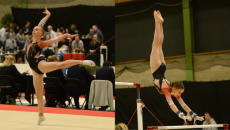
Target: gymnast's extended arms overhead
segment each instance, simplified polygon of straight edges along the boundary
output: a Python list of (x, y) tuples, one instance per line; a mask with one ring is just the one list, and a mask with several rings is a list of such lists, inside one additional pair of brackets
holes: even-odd
[(39, 22), (38, 26), (42, 28), (43, 28), (43, 27), (48, 19), (51, 15), (51, 14), (47, 9), (45, 6), (45, 11), (43, 13), (47, 15)]
[[(71, 38), (71, 39), (76, 36), (77, 36), (77, 34), (73, 35), (68, 34), (65, 34), (61, 35), (49, 40), (41, 42), (39, 46), (42, 48), (46, 47), (56, 42), (58, 42), (62, 40), (67, 37)], [(46, 22), (49, 18), (51, 15), (51, 14), (47, 9), (46, 7), (45, 10), (43, 13), (47, 15), (39, 22), (38, 26), (42, 28), (44, 27), (42, 26), (44, 26)]]

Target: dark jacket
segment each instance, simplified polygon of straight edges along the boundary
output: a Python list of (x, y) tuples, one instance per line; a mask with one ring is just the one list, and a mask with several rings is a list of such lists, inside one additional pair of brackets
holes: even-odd
[[(80, 84), (79, 86), (75, 86), (71, 89), (73, 90), (72, 92), (74, 92), (74, 91), (80, 95), (89, 93), (90, 87), (92, 80), (94, 80), (94, 76), (93, 76), (83, 67), (78, 66), (80, 65), (77, 65), (70, 67), (68, 70), (67, 78), (73, 78), (78, 79), (80, 80)], [(68, 92), (69, 94), (70, 90), (67, 90), (68, 91), (67, 94)], [(79, 90), (76, 90), (77, 89)]]
[(50, 49), (46, 49), (43, 53), (46, 59), (50, 56), (55, 55), (55, 52), (54, 54), (53, 50)]
[(0, 75), (7, 75), (11, 77), (14, 82), (19, 82), (20, 83), (22, 79), (26, 74), (25, 73), (21, 74), (17, 69), (15, 65), (10, 65), (12, 66), (2, 67), (1, 65), (0, 70)]
[[(100, 42), (97, 42), (94, 44), (94, 42), (92, 41), (90, 42), (90, 44), (89, 44), (89, 50), (96, 50), (96, 52), (95, 53), (99, 54), (100, 53), (100, 49), (98, 47), (100, 47), (101, 44)], [(98, 49), (97, 48), (98, 48)], [(97, 50), (96, 49), (97, 49)]]
[(53, 77), (57, 78), (57, 79), (59, 82), (59, 86), (55, 86), (47, 84), (47, 86), (45, 83), (45, 87), (44, 85), (45, 89), (46, 89), (50, 87), (50, 88), (53, 87), (60, 87), (64, 89), (65, 88), (64, 85), (63, 80), (64, 82), (65, 77), (61, 69), (60, 69), (47, 73), (46, 74), (47, 77)]
[(101, 68), (96, 71), (96, 79), (101, 80), (107, 80), (111, 81), (111, 82), (113, 85), (113, 94), (115, 94), (115, 76), (113, 68), (106, 66), (105, 66)]
[(24, 84), (26, 73), (21, 74), (17, 69), (15, 65), (10, 65), (12, 66), (2, 67), (1, 65), (0, 70), (0, 75), (7, 75), (11, 77), (13, 81), (13, 82), (18, 83), (20, 84), (19, 86), (16, 84), (17, 86), (14, 87), (20, 87), (20, 88), (16, 88), (18, 89), (22, 89), (21, 88), (21, 83), (22, 84)]
[(2, 41), (0, 41), (0, 50), (2, 46), (4, 49), (4, 45)]
[(29, 32), (25, 33), (24, 32), (27, 31), (25, 26), (23, 27), (22, 28), (24, 34), (25, 35), (29, 34), (32, 35), (32, 29), (31, 28), (27, 28), (29, 29)]

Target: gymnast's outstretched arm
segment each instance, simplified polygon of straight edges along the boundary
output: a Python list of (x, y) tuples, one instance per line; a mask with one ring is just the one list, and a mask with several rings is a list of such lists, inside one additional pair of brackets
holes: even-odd
[(173, 112), (177, 114), (179, 118), (183, 118), (182, 119), (186, 118), (185, 114), (179, 110), (178, 109), (176, 105), (174, 103), (171, 97), (171, 95), (170, 91), (166, 89), (162, 89), (162, 93), (164, 94), (169, 105)]
[(177, 96), (179, 97), (176, 97), (178, 101), (184, 110), (188, 113), (189, 113), (190, 117), (191, 115), (193, 119), (194, 117), (194, 121), (195, 120), (203, 121), (204, 120), (202, 115), (201, 117), (199, 116), (194, 112), (186, 105), (181, 97), (182, 96)]
[(171, 96), (170, 92), (166, 91), (168, 90), (162, 89), (162, 93), (164, 94), (167, 101), (169, 105), (173, 112), (177, 113), (178, 111), (178, 109), (174, 103), (171, 97)]
[(176, 97), (182, 108), (188, 113), (192, 110), (186, 105), (181, 97), (182, 96), (177, 96), (179, 97)]
[(47, 15), (39, 22), (38, 26), (42, 27), (42, 29), (48, 19), (51, 15), (51, 14), (47, 9), (45, 6), (45, 11), (43, 13)]
[(38, 45), (41, 49), (42, 48), (49, 46), (54, 43), (57, 42), (61, 41), (62, 40), (67, 37), (72, 38), (78, 35), (79, 34), (71, 35), (66, 33), (66, 34), (61, 35), (46, 41), (39, 42)]

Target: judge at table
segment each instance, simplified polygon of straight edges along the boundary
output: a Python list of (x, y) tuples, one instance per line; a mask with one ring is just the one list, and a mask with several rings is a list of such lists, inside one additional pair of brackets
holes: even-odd
[[(15, 60), (14, 56), (10, 55), (6, 55), (8, 56), (5, 56), (5, 60), (1, 66), (0, 67), (0, 73), (1, 75), (5, 75), (10, 76), (12, 80), (15, 84), (15, 85), (16, 86), (7, 88), (3, 88), (1, 89), (8, 92), (12, 92), (6, 96), (6, 99), (3, 99), (3, 103), (5, 103), (7, 98), (10, 104), (14, 105), (16, 104), (15, 99), (16, 99), (19, 92), (24, 92), (26, 90), (25, 81), (26, 77), (25, 77), (28, 72), (28, 70), (21, 74), (17, 69), (15, 65), (14, 64)], [(4, 86), (3, 82), (2, 81), (1, 85)], [(1, 97), (1, 98), (5, 98), (5, 97)], [(10, 91), (14, 90), (13, 92)]]

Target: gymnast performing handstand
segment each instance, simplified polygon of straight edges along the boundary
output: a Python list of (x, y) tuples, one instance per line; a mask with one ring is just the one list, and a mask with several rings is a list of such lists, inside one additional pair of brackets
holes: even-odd
[[(181, 97), (181, 95), (184, 91), (184, 86), (182, 82), (178, 81), (171, 83), (164, 77), (164, 74), (166, 70), (166, 64), (164, 59), (164, 55), (162, 49), (162, 45), (164, 37), (162, 24), (164, 21), (159, 11), (154, 11), (153, 16), (154, 14), (155, 22), (155, 30), (154, 39), (152, 45), (152, 51), (150, 57), (150, 63), (152, 74), (154, 78), (154, 84), (159, 93), (164, 94), (169, 105), (173, 112), (174, 112), (180, 117), (178, 118), (186, 119), (190, 117), (194, 118), (194, 122), (197, 120), (202, 121), (204, 120), (203, 117), (198, 116), (198, 115), (189, 108), (184, 102)], [(176, 98), (184, 110), (188, 113), (187, 116), (182, 112), (178, 110), (171, 97), (171, 95), (175, 97), (177, 97)]]
[(39, 114), (39, 118), (37, 123), (34, 125), (40, 125), (41, 122), (45, 120), (43, 113), (44, 102), (43, 101), (43, 87), (44, 89), (43, 81), (44, 73), (46, 73), (59, 69), (75, 65), (80, 64), (91, 66), (95, 66), (95, 64), (93, 61), (87, 60), (82, 61), (78, 60), (69, 60), (62, 62), (46, 62), (40, 55), (42, 49), (52, 44), (53, 43), (58, 42), (67, 37), (72, 38), (76, 36), (78, 34), (74, 35), (66, 34), (58, 36), (58, 37), (45, 41), (41, 41), (41, 38), (43, 34), (43, 27), (46, 22), (50, 16), (51, 15), (49, 11), (45, 8), (44, 14), (46, 14), (46, 16), (42, 19), (38, 25), (39, 26), (34, 27), (32, 34), (33, 34), (33, 38), (31, 42), (27, 45), (26, 50), (26, 57), (30, 67), (31, 67), (33, 75), (33, 82), (36, 93), (38, 105)]

